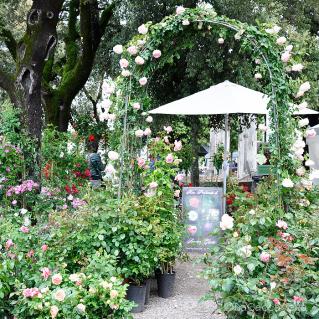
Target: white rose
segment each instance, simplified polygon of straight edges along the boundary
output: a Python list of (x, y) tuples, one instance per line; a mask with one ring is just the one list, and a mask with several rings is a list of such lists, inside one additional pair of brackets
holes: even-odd
[(256, 80), (262, 79), (262, 74), (260, 73), (256, 73), (254, 77), (255, 77)]
[(230, 215), (226, 214), (224, 214), (221, 219), (220, 226), (221, 229), (223, 230), (232, 229), (234, 225), (234, 220)]
[(139, 129), (140, 130), (136, 130), (135, 132), (135, 136), (138, 137), (143, 137), (144, 135), (144, 131)]
[(286, 63), (290, 60), (291, 56), (291, 53), (289, 52), (284, 52), (281, 57), (282, 62)]
[(236, 265), (233, 269), (234, 273), (237, 275), (238, 275), (244, 272), (243, 268), (239, 265)]
[(141, 56), (137, 56), (135, 59), (136, 64), (138, 65), (142, 65), (146, 62), (145, 61)]
[(153, 117), (152, 116), (148, 116), (146, 119), (146, 122), (151, 123), (153, 122)]
[(139, 27), (138, 28), (138, 32), (143, 35), (147, 34), (148, 33), (148, 29), (146, 25), (144, 24), (143, 24)]
[(277, 285), (275, 282), (271, 282), (270, 285), (271, 290), (275, 289)]
[(117, 152), (113, 151), (109, 151), (108, 154), (108, 158), (113, 161), (120, 159), (119, 158), (119, 154)]
[(182, 23), (185, 27), (186, 26), (190, 25), (190, 24), (189, 20), (183, 20)]
[(282, 181), (282, 186), (286, 188), (292, 188), (294, 187), (294, 183), (292, 182), (290, 178), (287, 178)]
[(143, 77), (139, 79), (139, 82), (141, 86), (145, 86), (146, 85), (148, 81), (146, 77)]
[(296, 169), (296, 173), (298, 177), (299, 176), (300, 177), (305, 175), (306, 171), (304, 167), (300, 167)]
[(113, 47), (113, 52), (117, 54), (122, 54), (123, 52), (123, 46), (121, 45), (117, 45)]
[(284, 37), (279, 37), (276, 42), (278, 45), (284, 45), (286, 43), (287, 39)]
[(225, 41), (224, 38), (219, 38), (218, 40), (218, 44), (224, 44)]
[(77, 305), (76, 308), (78, 311), (84, 313), (86, 309), (86, 306), (85, 305), (80, 303), (80, 304)]
[(286, 52), (291, 52), (293, 49), (293, 45), (288, 45), (285, 49)]
[(305, 127), (305, 126), (309, 125), (309, 120), (308, 118), (304, 118), (304, 119), (299, 120), (298, 124), (299, 128)]
[(315, 162), (314, 161), (309, 159), (309, 161), (308, 159), (305, 163), (305, 166), (311, 167), (315, 165)]
[(304, 66), (301, 64), (296, 64), (292, 66), (291, 70), (294, 72), (301, 72), (303, 70)]
[(176, 14), (179, 15), (183, 14), (185, 12), (185, 8), (182, 6), (178, 6), (176, 9)]
[(306, 92), (310, 90), (311, 88), (310, 82), (308, 81), (302, 84), (301, 85), (299, 89), (299, 92)]

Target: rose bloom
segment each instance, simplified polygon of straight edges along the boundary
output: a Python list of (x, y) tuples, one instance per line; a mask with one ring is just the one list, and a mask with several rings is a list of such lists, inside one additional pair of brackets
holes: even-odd
[(76, 308), (78, 311), (84, 313), (86, 309), (86, 306), (83, 304), (81, 303), (77, 305)]
[(135, 136), (140, 138), (144, 136), (144, 131), (139, 129), (140, 130), (136, 130), (135, 132)]
[(185, 12), (185, 8), (182, 6), (178, 6), (176, 9), (176, 14), (179, 15), (183, 14)]
[(146, 119), (147, 124), (148, 123), (152, 123), (153, 121), (153, 117), (152, 116), (148, 116)]
[(14, 245), (13, 241), (10, 239), (8, 239), (5, 245), (6, 250), (9, 250), (11, 246), (12, 247)]
[(121, 45), (117, 45), (113, 47), (113, 52), (117, 54), (122, 54), (123, 52), (123, 46)]
[(138, 158), (137, 161), (137, 163), (140, 168), (144, 167), (144, 166), (146, 163), (145, 159), (141, 158)]
[(281, 57), (282, 62), (286, 63), (290, 60), (291, 56), (291, 53), (287, 52), (284, 52)]
[(298, 105), (297, 106), (299, 110), (302, 110), (308, 107), (308, 103), (305, 101), (303, 102)]
[(219, 43), (217, 44), (224, 44), (225, 41), (224, 38), (219, 38), (217, 42)]
[(170, 142), (169, 141), (169, 137), (167, 136), (165, 136), (164, 139), (165, 144), (169, 144)]
[(55, 285), (60, 285), (62, 281), (62, 275), (58, 273), (58, 274), (53, 275), (52, 278), (52, 283)]
[(139, 82), (141, 86), (145, 86), (146, 85), (148, 81), (146, 77), (141, 77), (143, 78), (140, 78)]
[(304, 66), (301, 64), (296, 64), (292, 66), (291, 70), (294, 72), (301, 72), (303, 70)]
[(262, 262), (267, 263), (270, 261), (271, 256), (270, 254), (266, 252), (262, 252), (260, 255), (260, 257), (259, 257)]
[(305, 175), (306, 171), (304, 167), (300, 167), (296, 169), (296, 173), (298, 177), (299, 176), (300, 177)]
[(291, 52), (293, 49), (293, 45), (288, 45), (285, 49), (286, 52)]
[(284, 221), (282, 220), (278, 220), (276, 224), (276, 225), (278, 228), (286, 230), (288, 228), (288, 224)]
[(137, 102), (133, 104), (133, 108), (137, 110), (139, 110), (141, 108), (140, 103)]
[(65, 291), (62, 289), (60, 289), (55, 292), (53, 298), (54, 296), (54, 299), (61, 302), (64, 301), (64, 300), (66, 296)]
[(139, 27), (138, 28), (138, 32), (143, 35), (147, 34), (148, 33), (148, 29), (145, 24), (143, 24)]
[(188, 228), (188, 232), (192, 235), (196, 234), (197, 230), (197, 227), (192, 225), (193, 226), (189, 226)]
[(145, 61), (141, 56), (137, 56), (135, 59), (135, 63), (138, 65), (142, 65), (146, 62)]
[(284, 45), (286, 43), (287, 39), (284, 37), (279, 37), (276, 42), (278, 45)]
[(184, 176), (183, 174), (177, 174), (175, 177), (175, 181), (178, 181), (179, 182), (183, 180)]
[(129, 46), (127, 50), (130, 55), (136, 55), (138, 52), (138, 48), (135, 46)]
[(20, 231), (24, 233), (29, 233), (29, 228), (25, 226), (21, 226)]
[(262, 74), (260, 73), (256, 73), (254, 77), (255, 77), (256, 80), (262, 79)]
[(224, 214), (221, 219), (220, 226), (220, 227), (222, 230), (233, 229), (234, 224), (234, 220), (230, 215), (226, 214)]
[(310, 129), (306, 131), (306, 137), (308, 138), (312, 138), (316, 136), (317, 135), (315, 130), (314, 129)]
[(174, 193), (174, 197), (180, 197), (180, 190), (175, 190)]
[(123, 77), (127, 77), (131, 76), (131, 72), (128, 70), (123, 70), (121, 73)]
[(294, 296), (293, 299), (293, 301), (297, 303), (305, 301), (304, 300), (304, 298), (298, 296)]
[(156, 59), (160, 58), (162, 54), (160, 50), (154, 50), (153, 53), (153, 57)]
[(309, 159), (309, 161), (308, 159), (305, 163), (305, 166), (311, 167), (315, 165), (315, 162), (314, 161)]
[(153, 189), (154, 189), (158, 187), (158, 183), (156, 182), (151, 182), (149, 185), (150, 188)]
[(282, 181), (282, 186), (286, 188), (292, 188), (294, 187), (294, 183), (290, 180), (292, 179), (287, 178)]
[(279, 299), (278, 298), (274, 298), (273, 301), (275, 305), (279, 305), (280, 303)]
[(174, 162), (174, 156), (172, 154), (168, 154), (166, 157), (165, 162), (166, 160), (166, 163), (170, 164)]
[(71, 274), (69, 277), (70, 281), (75, 282), (79, 281), (80, 279), (79, 275), (77, 274)]
[(180, 151), (182, 148), (182, 142), (180, 141), (174, 141), (174, 151)]
[(308, 81), (302, 84), (301, 85), (299, 89), (300, 92), (306, 92), (310, 90), (311, 88), (310, 82)]
[(237, 275), (241, 274), (243, 272), (243, 268), (239, 265), (236, 265), (233, 269), (234, 273)]
[(307, 118), (303, 119), (302, 119), (298, 121), (298, 125), (300, 129), (301, 128), (307, 126), (309, 123), (309, 119)]
[(165, 130), (167, 134), (171, 133), (173, 130), (171, 126), (166, 126), (168, 127), (164, 126), (164, 130)]
[(119, 293), (118, 292), (117, 290), (111, 290), (110, 293), (110, 298), (113, 299), (117, 297)]
[(46, 280), (48, 279), (51, 274), (51, 272), (49, 268), (47, 267), (46, 267), (42, 269), (42, 277)]
[(129, 65), (129, 61), (127, 59), (121, 58), (123, 59), (120, 59), (119, 65), (120, 63), (121, 68), (127, 68)]
[(152, 133), (151, 129), (150, 128), (146, 128), (144, 131), (144, 135), (146, 136), (150, 136)]
[(44, 244), (41, 246), (41, 250), (44, 252), (48, 250), (48, 245)]
[(119, 154), (117, 152), (113, 151), (109, 151), (108, 153), (108, 157), (109, 159), (114, 161), (119, 159)]
[(190, 21), (186, 19), (187, 20), (183, 20), (182, 23), (183, 26), (187, 26), (190, 25)]

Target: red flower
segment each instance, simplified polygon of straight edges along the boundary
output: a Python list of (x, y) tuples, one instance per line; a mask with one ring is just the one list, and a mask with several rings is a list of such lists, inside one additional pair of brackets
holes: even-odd
[(82, 176), (81, 172), (77, 171), (74, 172), (74, 173), (77, 178), (81, 177)]
[(65, 189), (68, 194), (71, 194), (72, 192), (71, 188), (67, 185), (66, 184)]
[(190, 183), (189, 182), (188, 187), (193, 187), (193, 185), (194, 184)]
[(247, 191), (246, 198), (253, 198), (254, 196), (252, 193), (248, 192)]
[(88, 141), (89, 140), (91, 142), (95, 141), (95, 137), (93, 134), (89, 135)]
[(72, 194), (76, 194), (80, 192), (79, 191), (73, 183), (72, 188)]
[(243, 185), (242, 186), (242, 190), (245, 192), (249, 192), (249, 186), (245, 184)]
[(236, 197), (236, 196), (235, 194), (231, 194), (227, 196), (226, 200), (226, 204), (228, 205), (232, 205)]
[(88, 178), (91, 176), (90, 170), (88, 169), (87, 168), (84, 172), (84, 176)]

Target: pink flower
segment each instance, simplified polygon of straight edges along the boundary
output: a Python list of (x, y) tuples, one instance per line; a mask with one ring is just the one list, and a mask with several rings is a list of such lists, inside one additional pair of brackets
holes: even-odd
[(287, 41), (288, 40), (284, 37), (279, 37), (276, 42), (278, 45), (284, 45)]
[(150, 128), (146, 128), (144, 131), (144, 135), (146, 136), (150, 136), (152, 133), (151, 129)]
[(136, 46), (129, 46), (127, 50), (130, 55), (136, 55), (138, 52), (138, 50)]
[(146, 119), (147, 124), (148, 123), (152, 123), (153, 121), (153, 117), (152, 116), (148, 116)]
[(280, 220), (278, 220), (276, 224), (277, 227), (285, 230), (288, 228), (288, 224), (284, 221)]
[(196, 234), (197, 230), (197, 227), (195, 226), (189, 226), (187, 230), (188, 230), (188, 232), (192, 235)]
[(183, 14), (184, 13), (186, 9), (182, 6), (178, 6), (176, 9), (176, 14), (179, 15)]
[(51, 274), (51, 272), (49, 268), (47, 267), (46, 267), (42, 269), (42, 277), (46, 280), (48, 279)]
[(121, 45), (117, 45), (113, 47), (113, 52), (117, 54), (122, 54), (123, 52), (123, 46)]
[(41, 248), (43, 252), (47, 251), (48, 247), (48, 245), (44, 244), (41, 246)]
[(145, 159), (141, 158), (138, 158), (137, 161), (138, 166), (141, 168), (143, 168), (146, 163)]
[(174, 197), (178, 197), (176, 198), (180, 197), (180, 190), (175, 190), (174, 193)]
[(271, 256), (270, 254), (266, 252), (262, 252), (260, 255), (260, 260), (265, 263), (268, 263), (270, 260)]
[(314, 129), (310, 129), (306, 131), (306, 137), (308, 138), (312, 138), (316, 136), (317, 135), (315, 130)]
[(127, 77), (131, 76), (131, 72), (127, 70), (124, 69), (121, 73), (123, 77)]
[(274, 298), (273, 301), (275, 305), (279, 305), (280, 303), (279, 299), (278, 298)]
[(29, 233), (29, 228), (25, 226), (21, 226), (20, 231), (24, 233)]
[(135, 136), (140, 138), (144, 136), (144, 131), (140, 129), (135, 131)]
[(34, 255), (34, 250), (30, 250), (26, 255), (27, 258), (32, 258)]
[(121, 59), (119, 63), (120, 63), (121, 68), (127, 68), (129, 65), (129, 61), (123, 58), (124, 59)]
[(143, 78), (140, 78), (139, 82), (141, 86), (145, 86), (146, 85), (148, 81), (146, 77), (141, 77)]
[(293, 301), (297, 303), (305, 301), (304, 300), (304, 298), (298, 296), (294, 296), (293, 299)]
[(137, 102), (133, 104), (133, 108), (137, 110), (139, 110), (141, 108), (140, 103)]
[(182, 148), (182, 142), (180, 141), (174, 141), (174, 151), (180, 151)]
[(137, 56), (135, 59), (136, 64), (138, 65), (142, 65), (146, 62), (145, 61), (141, 56)]
[(12, 240), (10, 239), (8, 239), (5, 245), (6, 250), (9, 250), (14, 244)]
[(13, 200), (12, 203), (12, 205), (15, 205), (13, 206), (17, 205), (17, 200)]
[(143, 24), (139, 27), (138, 28), (138, 32), (143, 35), (147, 34), (148, 33), (148, 29), (146, 25), (144, 24)]
[(224, 44), (225, 41), (224, 38), (219, 38), (218, 40), (218, 44)]
[(175, 176), (175, 181), (178, 181), (179, 182), (183, 180), (184, 176), (183, 174), (179, 174)]
[(283, 53), (281, 57), (282, 62), (286, 63), (290, 60), (291, 56), (291, 53), (286, 51), (286, 52)]
[(56, 306), (51, 306), (50, 311), (51, 317), (52, 319), (56, 318), (59, 310), (60, 309)]
[(164, 126), (164, 130), (165, 130), (167, 134), (171, 133), (173, 130), (171, 126), (166, 126), (168, 127)]
[(156, 182), (152, 182), (149, 184), (149, 188), (152, 189), (154, 189), (158, 187), (158, 183)]
[(156, 59), (160, 58), (162, 54), (160, 50), (154, 50), (153, 53), (153, 57)]
[(37, 288), (25, 288), (23, 292), (23, 296), (26, 298), (32, 298), (36, 297), (40, 294), (40, 290)]
[(170, 164), (174, 162), (174, 156), (172, 154), (168, 154), (166, 157), (165, 162), (166, 160), (166, 163)]
[(55, 285), (60, 285), (62, 281), (62, 275), (58, 273), (58, 274), (53, 275), (52, 278), (52, 283)]
[(164, 137), (164, 142), (167, 144), (171, 143), (169, 141), (169, 137), (167, 136)]
[(66, 295), (64, 290), (62, 289), (57, 290), (54, 294), (54, 299), (56, 299), (56, 300), (61, 302), (65, 299)]

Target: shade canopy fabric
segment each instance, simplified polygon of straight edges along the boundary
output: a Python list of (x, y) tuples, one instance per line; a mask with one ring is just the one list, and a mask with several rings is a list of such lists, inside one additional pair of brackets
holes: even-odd
[(243, 113), (250, 114), (267, 114), (267, 105), (269, 101), (269, 97), (264, 94), (228, 81), (218, 84), (207, 89), (173, 102), (166, 104), (151, 111), (148, 113), (155, 114), (186, 115), (202, 115), (225, 114)]
[[(148, 113), (155, 114), (180, 115), (203, 115), (226, 114), (260, 114), (267, 115), (268, 113), (267, 106), (270, 100), (268, 96), (262, 93), (242, 86), (229, 81), (225, 81), (212, 87), (181, 99), (159, 107)], [(296, 115), (306, 115), (319, 114), (319, 112), (312, 110), (308, 108), (304, 108), (293, 113)]]

